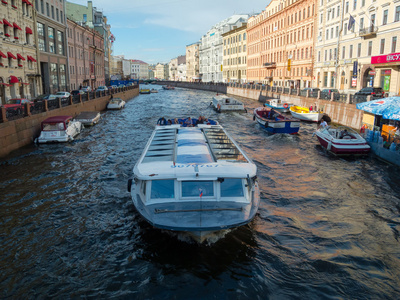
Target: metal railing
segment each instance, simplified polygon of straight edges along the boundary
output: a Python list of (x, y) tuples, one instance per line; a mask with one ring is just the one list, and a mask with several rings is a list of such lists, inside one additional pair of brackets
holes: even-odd
[(347, 101), (347, 94), (334, 93), (333, 100), (339, 102), (346, 103)]
[(330, 93), (328, 92), (323, 92), (321, 91), (320, 95), (320, 99), (330, 100), (331, 98)]
[(300, 96), (307, 97), (307, 90), (301, 90), (300, 92)]
[(310, 91), (309, 93), (309, 97), (316, 98), (318, 97), (318, 91), (312, 90), (314, 91)]

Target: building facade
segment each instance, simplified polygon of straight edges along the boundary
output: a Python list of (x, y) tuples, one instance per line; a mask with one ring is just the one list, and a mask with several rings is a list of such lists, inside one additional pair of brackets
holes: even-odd
[(203, 35), (200, 41), (199, 59), (200, 73), (203, 82), (223, 82), (223, 74), (222, 70), (223, 66), (223, 45), (222, 34), (227, 32), (235, 28), (241, 27), (245, 23), (246, 23), (250, 15), (244, 14), (240, 15), (234, 15), (222, 21), (215, 25), (208, 31), (206, 35)]
[(223, 78), (224, 82), (231, 82), (244, 83), (246, 82), (247, 60), (247, 24), (245, 23), (241, 27), (233, 29), (223, 34), (222, 33), (223, 41)]
[(40, 67), (42, 78), (42, 89), (44, 94), (53, 94), (59, 91), (67, 91), (69, 86), (69, 81), (67, 54), (66, 24), (65, 7), (65, 0), (55, 1), (47, 0), (41, 1), (39, 4), (38, 0), (35, 5), (37, 12), (37, 29)]
[(103, 13), (103, 12), (94, 7), (92, 1), (87, 1), (87, 6), (73, 3), (67, 2), (66, 6), (67, 10), (67, 15), (69, 19), (82, 25), (96, 30), (102, 37), (103, 44), (102, 49), (104, 52), (104, 74), (106, 81), (105, 82), (108, 86), (110, 78), (110, 71), (111, 51), (112, 43), (114, 39), (113, 35), (111, 33), (111, 26), (107, 22), (107, 17)]
[(169, 75), (169, 80), (176, 81), (177, 79), (177, 74), (178, 74), (177, 70), (178, 64), (178, 59), (176, 58), (172, 58), (174, 59), (171, 59), (168, 65)]
[(247, 80), (275, 86), (298, 88), (309, 87), (313, 78), (313, 58), (314, 36), (314, 24), (316, 7), (315, 0), (288, 0), (284, 1), (272, 0), (262, 13), (249, 19), (247, 31), (248, 35)]
[(186, 80), (190, 82), (193, 82), (198, 81), (202, 78), (199, 76), (199, 52), (200, 42), (197, 42), (186, 46)]
[(36, 39), (36, 13), (33, 2), (23, 1), (2, 1), (0, 4), (0, 92), (0, 105), (6, 103), (6, 101), (12, 98), (25, 98), (32, 99), (41, 93), (41, 83), (40, 70), (38, 60), (38, 53)]
[(335, 88), (342, 92), (349, 93), (354, 93), (364, 87), (372, 86), (381, 87), (390, 95), (399, 94), (400, 90), (400, 47), (397, 42), (400, 37), (400, 3), (396, 1), (376, 0), (377, 1), (363, 0), (359, 1), (353, 0), (337, 1), (317, 0), (319, 5), (317, 19), (318, 36), (316, 40), (315, 54), (316, 58), (315, 65), (315, 76), (314, 86), (321, 88)]
[(121, 56), (111, 56), (111, 64), (110, 62), (111, 70), (111, 80), (121, 80), (123, 76), (123, 69), (122, 62), (124, 57), (123, 55)]
[(149, 65), (146, 63), (140, 60), (131, 60), (131, 78), (134, 79), (149, 79)]
[(158, 63), (155, 68), (155, 78), (161, 80), (168, 80), (169, 76), (169, 66), (168, 64), (164, 64)]

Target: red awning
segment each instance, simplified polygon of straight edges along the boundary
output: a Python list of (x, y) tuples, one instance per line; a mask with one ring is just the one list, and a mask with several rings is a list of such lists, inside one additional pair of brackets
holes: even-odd
[(33, 32), (31, 28), (27, 27), (26, 28), (26, 33), (29, 34), (33, 34)]
[(13, 25), (5, 19), (3, 19), (3, 23), (8, 26), (11, 27), (13, 27)]
[(12, 84), (4, 83), (0, 83), (0, 85), (4, 85), (10, 87), (11, 85)]
[(17, 77), (15, 76), (10, 76), (10, 82), (11, 84), (18, 83), (19, 83), (19, 81)]
[(8, 58), (7, 57), (4, 53), (0, 51), (0, 56), (4, 58)]
[(23, 30), (14, 22), (13, 23), (13, 27), (19, 30)]
[(7, 52), (8, 58), (11, 58), (16, 59), (16, 58), (11, 52)]
[(3, 23), (0, 19), (0, 24), (4, 24)]
[(25, 61), (25, 58), (21, 55), (18, 53), (17, 54), (17, 58)]
[(36, 59), (35, 59), (31, 56), (28, 55), (27, 57), (29, 61), (36, 62)]
[(22, 2), (28, 4), (26, 5), (30, 5), (33, 6), (31, 2), (27, 0), (22, 0)]

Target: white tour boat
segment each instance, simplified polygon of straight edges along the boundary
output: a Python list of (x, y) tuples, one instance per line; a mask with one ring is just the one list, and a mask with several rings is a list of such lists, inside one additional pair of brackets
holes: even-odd
[(98, 123), (100, 119), (100, 113), (95, 111), (89, 111), (85, 112), (82, 112), (75, 117), (74, 120), (77, 121), (81, 122), (82, 124), (86, 126), (90, 126), (94, 125)]
[(243, 103), (236, 99), (222, 94), (217, 94), (217, 95), (213, 97), (213, 100), (211, 104), (217, 112), (234, 111), (246, 111), (246, 110)]
[[(179, 119), (179, 124), (157, 126), (151, 136), (141, 156), (135, 165), (133, 171), (133, 178), (128, 181), (128, 190), (131, 194), (133, 202), (137, 210), (149, 223), (158, 228), (187, 233), (197, 241), (202, 242), (215, 233), (225, 229), (234, 228), (249, 223), (255, 215), (258, 209), (260, 198), (256, 174), (257, 167), (223, 128), (214, 121), (208, 120), (206, 124), (199, 124), (194, 127), (184, 127), (185, 119)], [(192, 125), (197, 123), (194, 118)]]
[(336, 155), (367, 155), (370, 151), (370, 147), (364, 138), (359, 135), (356, 131), (346, 126), (334, 127), (327, 126), (320, 129), (314, 133), (317, 137), (322, 147), (326, 149)]
[(124, 108), (125, 104), (125, 101), (120, 98), (112, 98), (107, 105), (107, 109), (110, 110), (118, 110)]
[(75, 136), (79, 134), (83, 128), (83, 126), (81, 122), (73, 120), (72, 116), (56, 116), (45, 119), (41, 124), (41, 131), (40, 135), (36, 140), (37, 143), (65, 142), (68, 142), (73, 140)]
[(310, 111), (309, 108), (300, 106), (292, 106), (288, 109), (293, 117), (304, 121), (315, 122), (317, 122), (321, 120), (324, 115), (325, 114), (321, 111)]

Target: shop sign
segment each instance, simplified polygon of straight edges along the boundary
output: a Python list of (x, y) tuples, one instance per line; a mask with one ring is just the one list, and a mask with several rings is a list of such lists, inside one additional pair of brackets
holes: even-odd
[(400, 53), (395, 53), (387, 55), (375, 56), (371, 57), (371, 64), (375, 64), (390, 63), (399, 62), (400, 64)]
[(376, 75), (376, 71), (372, 70), (370, 72), (369, 70), (369, 75), (373, 76)]
[(352, 81), (352, 87), (356, 87), (357, 85), (357, 78), (354, 78), (353, 76)]
[(383, 71), (383, 75), (391, 75), (391, 70), (383, 70), (382, 73)]
[(357, 76), (358, 62), (359, 61), (354, 61), (353, 64), (353, 75), (356, 76)]

